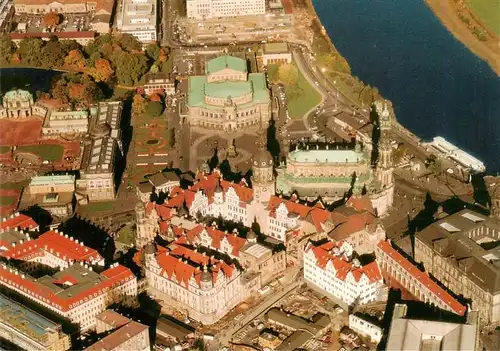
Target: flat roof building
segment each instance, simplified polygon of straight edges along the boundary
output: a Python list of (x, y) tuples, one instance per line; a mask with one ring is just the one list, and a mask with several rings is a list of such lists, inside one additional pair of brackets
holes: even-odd
[(47, 275), (40, 278), (35, 278), (4, 263), (0, 265), (0, 285), (4, 288), (11, 290), (31, 300), (35, 303), (57, 314), (73, 323), (79, 324), (80, 329), (84, 331), (92, 328), (96, 325), (95, 316), (105, 310), (108, 305), (127, 298), (135, 298), (137, 294), (137, 279), (129, 269), (116, 263), (100, 274), (93, 271), (91, 267), (80, 262), (60, 271), (51, 276)]
[(12, 300), (0, 294), (0, 337), (5, 339), (22, 349), (29, 350), (41, 350), (62, 351), (71, 349), (71, 342), (70, 337), (61, 331), (61, 326), (47, 319), (39, 314)]
[(479, 317), (483, 323), (494, 323), (500, 321), (500, 221), (466, 209), (443, 218), (415, 234), (415, 261), (423, 263), (426, 271), (430, 273), (444, 285), (456, 294), (461, 294), (465, 297), (472, 299), (472, 308), (479, 311)]
[(430, 350), (444, 350), (465, 351), (478, 350), (478, 337), (477, 312), (470, 312), (467, 324), (462, 324), (415, 319), (406, 318), (407, 306), (402, 304), (396, 304), (394, 309), (393, 316), (386, 346), (386, 350), (391, 351), (396, 351), (403, 350), (407, 351)]
[(261, 15), (266, 13), (266, 0), (237, 0), (233, 1), (225, 0), (186, 0), (186, 14), (188, 18), (199, 19), (204, 19), (222, 17), (246, 16), (253, 15)]
[(157, 1), (153, 0), (123, 0), (117, 11), (117, 28), (120, 32), (134, 35), (140, 42), (145, 43), (153, 42), (157, 40)]

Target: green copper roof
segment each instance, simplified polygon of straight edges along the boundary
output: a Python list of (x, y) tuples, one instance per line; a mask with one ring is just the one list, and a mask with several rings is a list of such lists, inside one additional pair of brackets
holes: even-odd
[(251, 82), (247, 81), (224, 81), (226, 82), (221, 82), (205, 83), (205, 95), (207, 96), (219, 98), (236, 97), (248, 94), (252, 92), (252, 86)]
[(255, 103), (265, 103), (270, 101), (269, 92), (267, 88), (265, 75), (261, 73), (248, 74), (248, 81), (228, 81), (207, 83), (205, 76), (197, 76), (189, 77), (188, 98), (187, 105), (191, 107), (200, 107), (217, 110), (222, 108), (218, 106), (209, 105), (205, 103), (205, 94), (209, 96), (223, 98), (240, 96), (253, 90), (253, 97), (252, 102), (238, 106), (244, 108)]
[(29, 92), (25, 90), (21, 90), (19, 89), (17, 90), (12, 90), (8, 92), (5, 94), (4, 99), (30, 99), (32, 98), (32, 94)]
[(291, 161), (305, 163), (314, 163), (318, 162), (323, 163), (357, 163), (364, 162), (364, 154), (353, 150), (297, 150), (291, 152), (288, 157)]
[(75, 176), (71, 175), (52, 175), (48, 176), (36, 176), (32, 177), (30, 184), (31, 185), (42, 185), (55, 183), (56, 184), (74, 184), (75, 182)]
[(227, 68), (237, 71), (242, 72), (247, 72), (247, 65), (246, 61), (240, 58), (235, 57), (226, 55), (209, 60), (206, 64), (205, 69), (205, 74), (215, 73)]

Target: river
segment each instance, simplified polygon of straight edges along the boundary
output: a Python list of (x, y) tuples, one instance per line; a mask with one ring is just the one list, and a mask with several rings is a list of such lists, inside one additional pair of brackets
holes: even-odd
[(483, 161), (489, 173), (500, 172), (500, 79), (487, 64), (473, 54), (447, 31), (422, 0), (312, 0), (323, 25), (336, 47), (348, 61), (352, 69), (352, 73), (365, 82), (378, 88), (382, 95), (393, 102), (398, 121), (425, 141), (440, 135)]

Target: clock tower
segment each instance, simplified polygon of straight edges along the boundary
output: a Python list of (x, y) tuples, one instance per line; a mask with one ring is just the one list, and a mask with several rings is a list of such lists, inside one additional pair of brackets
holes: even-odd
[(254, 196), (254, 200), (258, 202), (268, 202), (271, 196), (275, 194), (275, 182), (273, 170), (273, 158), (269, 151), (267, 150), (266, 139), (264, 135), (264, 130), (260, 129), (257, 144), (258, 150), (252, 159), (252, 185)]

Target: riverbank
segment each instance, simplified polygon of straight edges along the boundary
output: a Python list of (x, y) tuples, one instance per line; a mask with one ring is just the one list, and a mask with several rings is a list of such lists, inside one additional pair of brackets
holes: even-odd
[(499, 39), (497, 35), (488, 31), (487, 28), (469, 13), (462, 12), (464, 17), (468, 21), (477, 28), (481, 28), (484, 32), (484, 41), (480, 40), (477, 36), (459, 16), (457, 11), (463, 11), (457, 4), (449, 0), (425, 0), (425, 3), (434, 14), (453, 36), (463, 44), (472, 52), (477, 56), (486, 61), (499, 77), (500, 75), (500, 46), (497, 44)]

